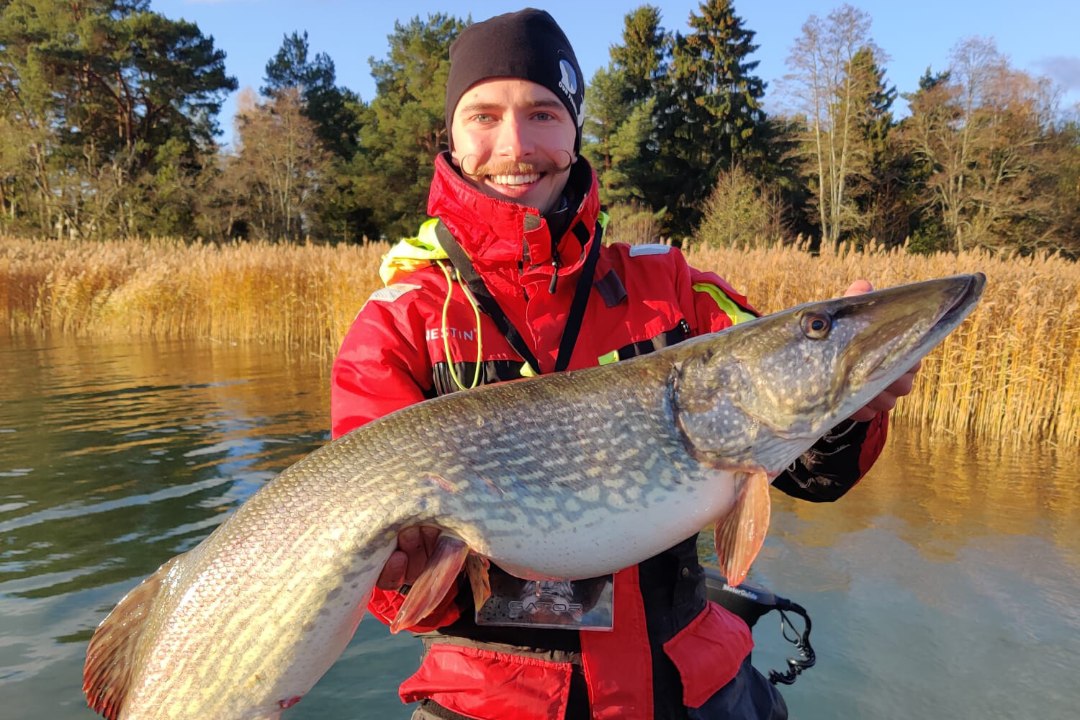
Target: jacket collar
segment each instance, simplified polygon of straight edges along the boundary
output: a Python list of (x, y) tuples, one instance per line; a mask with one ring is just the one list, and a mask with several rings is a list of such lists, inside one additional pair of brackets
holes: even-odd
[[(536, 209), (488, 196), (463, 179), (451, 164), (448, 152), (437, 155), (428, 203), (428, 214), (442, 220), (478, 268), (508, 263), (513, 263), (527, 272), (530, 267), (551, 266), (553, 245), (547, 222)], [(584, 158), (579, 158), (571, 170), (569, 183), (579, 191), (569, 194), (583, 198), (576, 207), (569, 210), (573, 215), (557, 244), (560, 264), (566, 272), (576, 270), (583, 260), (582, 244), (575, 232), (575, 227), (580, 224), (592, 235), (599, 211), (598, 188), (595, 173)]]

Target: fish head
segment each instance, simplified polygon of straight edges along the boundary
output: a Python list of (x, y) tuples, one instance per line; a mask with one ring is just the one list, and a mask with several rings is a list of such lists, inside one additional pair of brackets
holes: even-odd
[(715, 466), (764, 470), (771, 477), (778, 475), (821, 437), (881, 393), (945, 338), (975, 308), (985, 283), (985, 275), (972, 274), (910, 284), (850, 297), (806, 304), (734, 326), (723, 332), (695, 339), (677, 367), (672, 386), (672, 404), (676, 425), (696, 458)]

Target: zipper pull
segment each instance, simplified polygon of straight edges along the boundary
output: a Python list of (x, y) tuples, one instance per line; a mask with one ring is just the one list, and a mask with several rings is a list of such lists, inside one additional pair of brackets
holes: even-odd
[(549, 294), (555, 294), (557, 285), (558, 276), (558, 272), (561, 266), (557, 252), (553, 255), (552, 260), (553, 274), (549, 286)]

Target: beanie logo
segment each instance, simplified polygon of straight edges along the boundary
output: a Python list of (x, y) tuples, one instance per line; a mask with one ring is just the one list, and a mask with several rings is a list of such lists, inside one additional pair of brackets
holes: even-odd
[(565, 58), (559, 59), (560, 73), (559, 88), (563, 91), (571, 105), (575, 110), (575, 120), (578, 126), (582, 125), (584, 118), (581, 106), (575, 102), (575, 97), (578, 93), (579, 85), (577, 74), (572, 64)]
[(559, 60), (561, 75), (559, 86), (567, 95), (572, 97), (576, 94), (578, 85), (576, 73), (569, 61), (564, 58)]

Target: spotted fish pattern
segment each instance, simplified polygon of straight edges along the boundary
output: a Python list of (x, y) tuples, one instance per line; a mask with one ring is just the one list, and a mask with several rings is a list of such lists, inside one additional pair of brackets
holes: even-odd
[(403, 527), (431, 525), (520, 578), (541, 579), (596, 577), (639, 563), (715, 522), (719, 557), (730, 577), (744, 575), (763, 539), (768, 520), (768, 483), (823, 435), (911, 367), (970, 312), (982, 291), (982, 275), (953, 277), (795, 308), (623, 362), (439, 397), (379, 419), (307, 455), (262, 488), (194, 549), (169, 561), (126, 596), (99, 626), (89, 645), (83, 685), (90, 706), (109, 719), (142, 720), (201, 718), (248, 720), (276, 718), (301, 699), (344, 650), (361, 619), (374, 584)]

